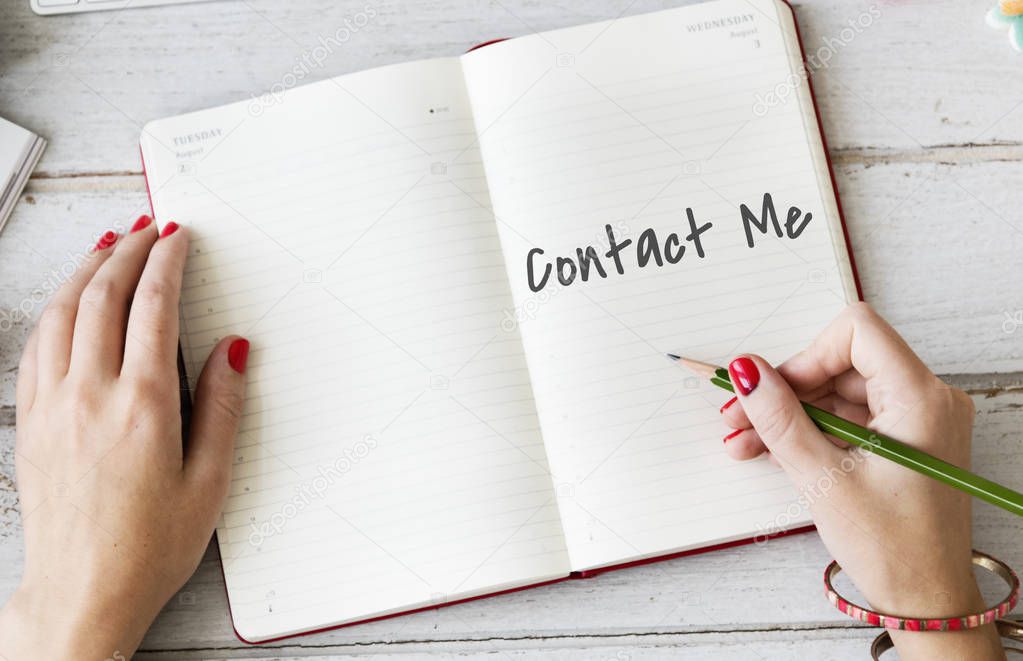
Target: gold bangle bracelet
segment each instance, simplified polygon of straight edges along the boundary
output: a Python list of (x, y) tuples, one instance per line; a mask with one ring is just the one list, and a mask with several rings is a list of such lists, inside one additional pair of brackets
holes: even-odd
[[(994, 622), (1000, 637), (1016, 642), (1023, 643), (1023, 623), (1013, 620), (1000, 619)], [(891, 649), (894, 645), (889, 632), (886, 630), (876, 637), (871, 646), (872, 659), (878, 661), (883, 654)], [(1023, 656), (1023, 648), (1011, 647), (1006, 647), (1005, 652)]]

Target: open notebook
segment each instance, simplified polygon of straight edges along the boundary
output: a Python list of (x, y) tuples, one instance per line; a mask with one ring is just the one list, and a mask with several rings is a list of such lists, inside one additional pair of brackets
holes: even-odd
[[(801, 71), (801, 51), (791, 9), (776, 0), (723, 0), (504, 41), (455, 57), (390, 66), (291, 89), (285, 93), (153, 122), (143, 131), (142, 148), (155, 216), (188, 225), (193, 235), (182, 300), (182, 347), (191, 380), (219, 338), (234, 332), (251, 338), (249, 394), (236, 448), (233, 483), (217, 534), (235, 629), (244, 641), (262, 641), (589, 573), (624, 563), (745, 539), (810, 521), (789, 507), (797, 495), (769, 461), (731, 462), (721, 449), (720, 392), (688, 378), (665, 358), (667, 350), (722, 361), (748, 349), (778, 360), (803, 347), (857, 292), (814, 105)], [(790, 205), (813, 214), (797, 239), (753, 228), (754, 249), (747, 244), (740, 207), (744, 204), (759, 218), (765, 192), (778, 203), (781, 224)], [(672, 232), (681, 238), (656, 262), (640, 267), (636, 250), (646, 229), (653, 229), (662, 247)], [(591, 262), (586, 282), (563, 260), (592, 245), (607, 277)], [(609, 257), (608, 225), (620, 245), (621, 273)], [(781, 84), (792, 92), (773, 105), (763, 100)], [(687, 209), (706, 231), (691, 241)], [(547, 265), (557, 268), (536, 292)]]

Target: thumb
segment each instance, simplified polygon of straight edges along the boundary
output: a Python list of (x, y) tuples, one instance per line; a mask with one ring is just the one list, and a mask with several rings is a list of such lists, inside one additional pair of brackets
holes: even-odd
[(234, 442), (243, 408), (245, 388), (245, 372), (250, 346), (248, 340), (234, 336), (223, 339), (214, 349), (208, 359), (197, 384), (185, 466), (186, 470), (196, 475), (199, 480), (210, 481), (226, 490), (230, 477)]
[(763, 442), (795, 481), (801, 482), (824, 466), (836, 465), (841, 459), (841, 450), (830, 442), (809, 418), (791, 387), (777, 371), (761, 357), (754, 355), (744, 355), (733, 360), (727, 368), (737, 396), (747, 416)]

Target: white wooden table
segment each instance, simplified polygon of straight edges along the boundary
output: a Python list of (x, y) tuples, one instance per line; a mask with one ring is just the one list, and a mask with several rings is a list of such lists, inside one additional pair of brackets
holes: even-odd
[[(989, 477), (1023, 488), (1023, 104), (1023, 58), (982, 21), (988, 4), (955, 0), (803, 0), (796, 9), (808, 50), (817, 50), (826, 38), (845, 41), (814, 79), (866, 298), (896, 325), (934, 369), (973, 394), (978, 408), (974, 464)], [(324, 37), (372, 4), (377, 15), (308, 75), (310, 81), (409, 59), (458, 54), (479, 41), (644, 12), (679, 4), (670, 0), (605, 0), (583, 3), (542, 0), (383, 0), (241, 0), (44, 19), (31, 14), (27, 0), (4, 0), (0, 7), (0, 114), (44, 135), (51, 143), (0, 241), (0, 311), (23, 307), (37, 317), (31, 294), (87, 240), (113, 221), (125, 222), (148, 208), (136, 143), (144, 122), (265, 93)], [(197, 574), (166, 607), (142, 645), (138, 658), (398, 658), (719, 659), (862, 659), (873, 634), (832, 610), (820, 593), (820, 573), (829, 556), (815, 535), (809, 534), (655, 565), (260, 647), (245, 646), (232, 635), (216, 552), (211, 548)], [(0, 327), (0, 601), (14, 589), (22, 565), (21, 529), (14, 483), (14, 391), (18, 358), (32, 321)], [(1023, 521), (980, 502), (975, 509), (976, 544), (1023, 570)], [(881, 15), (850, 41), (842, 30), (873, 4)]]

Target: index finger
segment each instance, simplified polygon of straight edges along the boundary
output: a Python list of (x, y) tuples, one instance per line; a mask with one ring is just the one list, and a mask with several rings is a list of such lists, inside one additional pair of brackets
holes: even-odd
[(129, 314), (122, 374), (131, 373), (139, 374), (150, 373), (155, 370), (167, 370), (176, 373), (179, 330), (179, 313), (178, 309), (188, 242), (186, 232), (175, 223), (168, 223), (153, 246), (136, 289)]
[(936, 377), (895, 330), (865, 303), (855, 303), (844, 310), (813, 342), (807, 349), (788, 360), (778, 370), (797, 392), (813, 392), (825, 389), (836, 391), (834, 379), (851, 379), (857, 373), (868, 381), (877, 380), (898, 390), (915, 388), (929, 383)]

